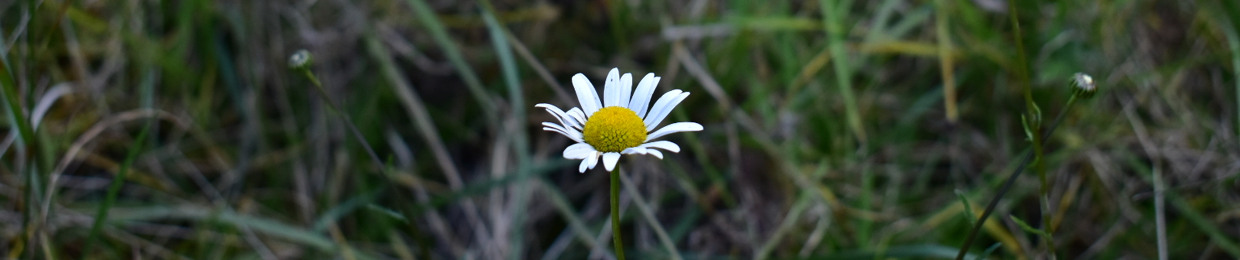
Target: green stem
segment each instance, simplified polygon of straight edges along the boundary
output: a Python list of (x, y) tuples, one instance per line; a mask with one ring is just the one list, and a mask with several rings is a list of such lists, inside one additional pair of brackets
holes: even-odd
[[(976, 236), (989, 216), (993, 213), (1000, 199), (1008, 192), (1015, 181), (1030, 163), (1035, 155), (1031, 153), (1026, 153), (1024, 158), (1017, 168), (1008, 178), (995, 196), (991, 200), (979, 218), (974, 225), (957, 255), (956, 260), (963, 260)], [(1065, 106), (1056, 117), (1056, 118), (1047, 130), (1040, 137), (1043, 142), (1055, 131), (1064, 118), (1067, 113), (1073, 106), (1078, 95), (1077, 93), (1073, 93)]]
[[(1047, 235), (1043, 237), (1052, 260), (1056, 258), (1055, 254), (1056, 250), (1055, 243), (1053, 239), (1054, 230), (1052, 226), (1052, 211), (1049, 198), (1050, 186), (1048, 183), (1044, 164), (1041, 157), (1043, 151), (1038, 151), (1038, 158), (1036, 161), (1036, 165), (1041, 176), (1042, 182), (1042, 194), (1041, 198), (1042, 202), (1042, 209), (1043, 230)], [(1063, 110), (1057, 116), (1053, 123), (1053, 127), (1060, 123), (1067, 111), (1071, 109), (1079, 95), (1074, 92), (1070, 97)], [(1050, 131), (1046, 135), (1041, 137), (1043, 143), (1039, 146), (1043, 146), (1049, 137)]]
[[(1033, 99), (1030, 83), (1027, 59), (1023, 43), (1023, 37), (1018, 15), (1017, 3), (1013, 1), (1008, 4), (1009, 17), (1012, 27), (1017, 59), (1015, 69), (1018, 82), (1022, 89), (1026, 103), (1029, 121), (1027, 127), (1031, 129), (1033, 133), (1041, 133), (1042, 123), (1041, 113)], [(1050, 219), (1049, 198), (1050, 187), (1043, 160), (1045, 136), (1034, 134), (1033, 139), (1033, 151), (1032, 170), (1037, 173), (1041, 185), (1039, 190), (1041, 195), (1039, 199), (1043, 207), (1042, 216), (1044, 228), (1049, 232)], [(1044, 240), (1047, 249), (1053, 260), (1055, 251), (1053, 238), (1045, 235)], [(1068, 104), (1075, 100), (1076, 95), (1074, 93)]]
[(861, 144), (867, 144), (867, 137), (861, 119), (853, 90), (852, 79), (852, 72), (848, 55), (846, 38), (847, 34), (844, 28), (845, 14), (849, 3), (837, 3), (837, 1), (820, 0), (824, 26), (828, 37), (828, 50), (834, 70), (837, 84), (845, 105), (845, 114), (847, 123)]
[(100, 233), (108, 217), (109, 210), (113, 205), (124, 182), (130, 167), (143, 147), (152, 124), (148, 122), (141, 131), (128, 152), (124, 161), (120, 166), (108, 188), (105, 199), (101, 203), (97, 210), (94, 221), (88, 234), (88, 238), (83, 250), (83, 259), (88, 258), (91, 249), (98, 239)]
[(617, 165), (615, 169), (610, 174), (610, 194), (611, 214), (613, 234), (613, 241), (615, 254), (617, 259), (621, 260), (625, 259), (621, 236), (619, 211), (620, 171), (620, 167)]
[(385, 170), (385, 165), (379, 157), (373, 148), (372, 148), (348, 115), (343, 112), (329, 97), (330, 96), (315, 75), (308, 68), (302, 67), (304, 68), (297, 69), (302, 71), (306, 78), (312, 82), (320, 96), (328, 106), (332, 112), (342, 117), (345, 122), (345, 124), (353, 135), (366, 151), (374, 164), (381, 171)]

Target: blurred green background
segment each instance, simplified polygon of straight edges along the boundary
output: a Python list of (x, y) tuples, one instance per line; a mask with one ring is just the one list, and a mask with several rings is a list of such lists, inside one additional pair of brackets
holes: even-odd
[[(1065, 120), (1049, 138), (1040, 161), (1045, 167), (1020, 176), (969, 249), (971, 256), (1004, 259), (1215, 259), (1240, 258), (1240, 143), (1237, 139), (1240, 62), (1240, 5), (1234, 1), (1015, 1), (986, 0), (772, 1), (566, 1), (320, 0), (302, 1), (0, 0), (3, 107), (0, 178), (0, 258), (41, 259), (612, 259), (606, 173), (598, 169), (582, 174), (561, 153), (571, 140), (540, 129), (540, 122), (555, 120), (533, 104), (550, 103), (565, 109), (578, 106), (569, 78), (583, 72), (599, 87), (608, 69), (663, 76), (655, 95), (677, 88), (692, 93), (666, 120), (701, 122), (706, 131), (669, 136), (684, 149), (661, 160), (648, 156), (624, 157), (621, 229), (631, 259), (804, 259), (953, 258), (975, 220), (1032, 145), (1023, 127), (1032, 100), (1046, 121), (1063, 112)], [(1073, 72), (1092, 74), (1100, 92), (1067, 108)], [(288, 58), (299, 49), (314, 56), (306, 70), (291, 69)]]

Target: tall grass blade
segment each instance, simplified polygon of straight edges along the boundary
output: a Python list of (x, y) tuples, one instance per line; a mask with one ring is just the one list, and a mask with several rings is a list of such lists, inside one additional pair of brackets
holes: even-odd
[(439, 47), (442, 48), (444, 53), (465, 82), (468, 89), (480, 107), (484, 115), (489, 119), (488, 122), (495, 122), (496, 116), (496, 107), (485, 88), (482, 82), (462, 54), (456, 42), (451, 38), (436, 14), (428, 4), (423, 0), (406, 0), (413, 11), (417, 20), (423, 24)]
[[(527, 129), (522, 123), (526, 122), (526, 106), (523, 95), (517, 66), (511, 48), (508, 44), (507, 30), (496, 18), (489, 1), (482, 1), (483, 5), (481, 12), (500, 63), (503, 79), (508, 90), (510, 107), (509, 111), (513, 128), (507, 131), (515, 137), (511, 138), (517, 159), (517, 168), (515, 175), (524, 176), (531, 170)], [(523, 245), (523, 238), (525, 234), (522, 229), (527, 214), (526, 210), (530, 194), (530, 184), (527, 180), (516, 183), (515, 197), (510, 202), (509, 209), (513, 224), (510, 232), (509, 243), (513, 245)], [(523, 259), (523, 246), (512, 246), (508, 255), (510, 259)]]
[(220, 210), (186, 205), (184, 206), (159, 206), (128, 208), (117, 208), (111, 209), (110, 221), (119, 223), (158, 220), (159, 219), (175, 219), (199, 221), (216, 221), (234, 226), (239, 228), (247, 226), (258, 232), (301, 244), (310, 246), (318, 250), (329, 253), (336, 253), (339, 249), (329, 238), (301, 227), (292, 226), (277, 220), (240, 214), (227, 210)]
[(822, 10), (824, 27), (828, 35), (828, 49), (831, 54), (831, 60), (833, 64), (837, 86), (845, 103), (846, 117), (849, 126), (861, 144), (865, 144), (867, 139), (865, 130), (862, 124), (855, 96), (853, 92), (852, 77), (852, 69), (846, 46), (844, 24), (846, 9), (836, 5), (850, 5), (851, 1), (847, 3), (837, 3), (836, 1), (820, 0), (819, 4)]
[(107, 191), (106, 196), (99, 207), (96, 214), (83, 251), (83, 257), (87, 256), (99, 239), (99, 233), (101, 229), (108, 217), (109, 210), (114, 203), (122, 186), (125, 182), (125, 178), (129, 169), (139, 153), (143, 150), (147, 135), (151, 127), (151, 123), (149, 121), (143, 128), (135, 140), (135, 144), (131, 145), (124, 161), (115, 175)]

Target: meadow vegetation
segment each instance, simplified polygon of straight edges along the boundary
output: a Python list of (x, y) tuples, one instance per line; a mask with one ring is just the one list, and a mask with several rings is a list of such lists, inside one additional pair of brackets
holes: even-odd
[[(556, 120), (533, 104), (550, 103), (565, 109), (578, 106), (570, 78), (580, 72), (599, 84), (609, 69), (662, 76), (656, 95), (676, 88), (692, 93), (664, 122), (700, 122), (706, 130), (667, 136), (683, 149), (660, 160), (648, 155), (623, 158), (620, 227), (630, 259), (931, 259), (956, 257), (976, 219), (1027, 153), (1040, 154), (1026, 173), (1018, 177), (967, 250), (969, 257), (1008, 259), (1240, 259), (1240, 4), (1235, 1), (1029, 1), (974, 0), (666, 1), (620, 0), (573, 1), (323, 0), (298, 1), (0, 0), (0, 237), (2, 259), (612, 259), (607, 172), (598, 169), (578, 174), (577, 162), (560, 156), (572, 140), (540, 129), (540, 122)], [(1077, 72), (1092, 75), (1099, 91), (1067, 108)], [(1033, 144), (1061, 112), (1064, 120), (1040, 147)], [(289, 58), (301, 49), (311, 57), (301, 66)]]

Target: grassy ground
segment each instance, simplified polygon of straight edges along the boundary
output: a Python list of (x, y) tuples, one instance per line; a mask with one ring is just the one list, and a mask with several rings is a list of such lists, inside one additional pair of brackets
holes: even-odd
[[(0, 258), (41, 259), (553, 259), (612, 258), (606, 172), (576, 173), (577, 162), (559, 156), (571, 141), (538, 125), (555, 119), (532, 105), (578, 106), (569, 78), (582, 72), (598, 85), (612, 66), (641, 76), (650, 71), (663, 77), (656, 94), (678, 88), (692, 93), (668, 120), (701, 122), (706, 131), (669, 136), (684, 149), (661, 160), (649, 156), (625, 157), (621, 222), (627, 254), (632, 259), (803, 258), (955, 258), (977, 217), (1028, 152), (1042, 150), (1038, 164), (1017, 179), (968, 250), (974, 257), (1094, 259), (1136, 258), (1205, 259), (1240, 258), (1240, 131), (1240, 36), (1240, 5), (1230, 1), (1016, 1), (900, 1), (442, 1), (438, 0), (314, 1), (110, 1), (0, 0), (0, 84), (3, 88), (0, 159)], [(1100, 92), (1067, 108), (1075, 72), (1093, 75)], [(1060, 112), (1066, 118), (1039, 150), (1024, 127), (1046, 129)], [(289, 68), (289, 56), (304, 48), (314, 57), (306, 71)]]

